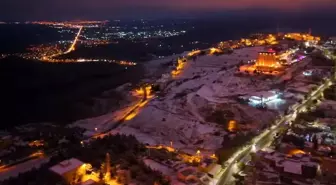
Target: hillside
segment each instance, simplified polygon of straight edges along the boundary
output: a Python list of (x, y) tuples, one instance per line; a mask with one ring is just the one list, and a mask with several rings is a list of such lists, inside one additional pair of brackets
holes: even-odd
[[(2, 121), (0, 128), (5, 128), (21, 124), (33, 122), (44, 122), (48, 121), (66, 124), (75, 120), (103, 114), (117, 106), (124, 99), (122, 94), (110, 90), (127, 82), (135, 82), (140, 79), (143, 73), (142, 66), (130, 67), (120, 66), (113, 63), (46, 63), (35, 61), (29, 61), (18, 58), (10, 57), (0, 61), (0, 81), (2, 85), (1, 91)], [(105, 101), (103, 106), (99, 105), (102, 99)], [(108, 90), (110, 91), (104, 93), (103, 92)]]

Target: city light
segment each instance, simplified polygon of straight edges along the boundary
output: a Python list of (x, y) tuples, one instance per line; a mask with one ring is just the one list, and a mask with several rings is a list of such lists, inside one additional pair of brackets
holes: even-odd
[(257, 151), (256, 146), (256, 144), (253, 144), (251, 150), (252, 152), (256, 152)]

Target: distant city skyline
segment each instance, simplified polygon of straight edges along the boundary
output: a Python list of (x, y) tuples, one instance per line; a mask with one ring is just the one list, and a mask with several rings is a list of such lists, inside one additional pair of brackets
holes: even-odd
[(336, 8), (336, 0), (279, 0), (275, 1), (267, 0), (159, 0), (84, 0), (24, 0), (0, 1), (0, 20), (58, 20), (81, 19), (97, 19), (142, 18), (153, 18), (198, 16), (215, 13), (224, 13), (228, 11), (243, 11), (258, 9), (265, 9), (277, 11), (302, 12), (311, 11), (320, 11), (325, 13), (324, 9), (331, 11)]

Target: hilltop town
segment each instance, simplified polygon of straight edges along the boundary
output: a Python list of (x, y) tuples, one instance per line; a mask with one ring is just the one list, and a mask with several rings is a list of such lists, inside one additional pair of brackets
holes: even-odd
[[(114, 89), (123, 95), (123, 102), (118, 110), (101, 116), (77, 121), (65, 127), (52, 124), (26, 125), (1, 134), (2, 139), (0, 157), (0, 179), (5, 185), (19, 184), (29, 179), (30, 174), (44, 174), (36, 180), (28, 180), (32, 184), (38, 184), (37, 180), (47, 183), (50, 177), (60, 184), (196, 184), (309, 184), (313, 183), (328, 184), (334, 183), (336, 170), (333, 166), (336, 143), (334, 133), (335, 110), (336, 102), (334, 81), (336, 76), (335, 65), (335, 38), (325, 39), (305, 33), (254, 34), (249, 37), (234, 41), (223, 41), (208, 49), (188, 51), (184, 53), (146, 62), (146, 77), (138, 84), (125, 84)], [(37, 168), (31, 171), (31, 166)]]

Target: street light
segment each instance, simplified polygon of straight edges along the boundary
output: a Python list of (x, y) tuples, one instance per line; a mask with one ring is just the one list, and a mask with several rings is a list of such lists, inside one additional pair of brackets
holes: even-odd
[(252, 147), (252, 152), (256, 152), (256, 144), (253, 144)]

